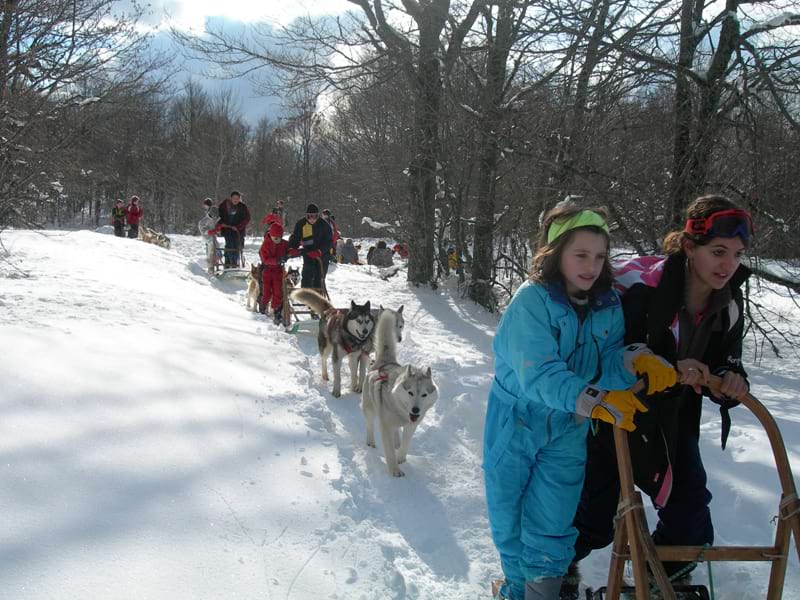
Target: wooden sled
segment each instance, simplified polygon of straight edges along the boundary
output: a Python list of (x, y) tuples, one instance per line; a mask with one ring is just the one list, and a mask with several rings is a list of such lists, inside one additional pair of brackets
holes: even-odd
[[(283, 296), (284, 300), (283, 309), (283, 319), (287, 333), (311, 333), (316, 334), (318, 330), (319, 320), (314, 312), (304, 304), (292, 301), (290, 294), (295, 288), (290, 286), (285, 272), (284, 271), (283, 284)], [(322, 288), (310, 288), (317, 292), (330, 301), (324, 277), (322, 277)], [(318, 259), (320, 263), (320, 268), (322, 271), (322, 260)]]
[[(781, 490), (775, 539), (773, 546), (655, 546), (650, 536), (641, 494), (635, 490), (627, 434), (617, 427), (613, 429), (621, 488), (621, 493), (607, 586), (594, 592), (587, 590), (587, 600), (618, 600), (622, 592), (633, 593), (636, 600), (649, 600), (651, 596), (648, 578), (648, 564), (663, 600), (676, 600), (676, 590), (681, 592), (682, 597), (697, 598), (708, 598), (708, 593), (704, 586), (689, 586), (690, 590), (675, 588), (663, 569), (662, 561), (694, 562), (717, 561), (761, 561), (772, 562), (766, 600), (778, 600), (782, 597), (786, 571), (790, 553), (790, 538), (793, 533), (797, 555), (800, 560), (800, 504), (782, 436), (772, 415), (753, 395), (747, 394), (741, 401), (758, 419), (767, 433), (776, 463)], [(632, 560), (635, 589), (622, 587), (625, 560)], [(719, 393), (721, 381), (719, 377), (712, 376), (710, 386), (712, 391)], [(635, 392), (643, 386), (641, 382), (631, 389)]]

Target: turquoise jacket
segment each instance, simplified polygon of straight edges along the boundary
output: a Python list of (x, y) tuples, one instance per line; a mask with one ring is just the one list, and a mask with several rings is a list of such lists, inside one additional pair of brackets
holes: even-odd
[(588, 386), (605, 389), (623, 389), (634, 383), (635, 377), (625, 367), (627, 348), (623, 347), (624, 323), (619, 295), (612, 290), (592, 300), (592, 304), (581, 324), (562, 286), (525, 283), (519, 288), (502, 318), (493, 342), (496, 375), (489, 395), (484, 433), (484, 471), (488, 513), (493, 539), (500, 555), (506, 582), (506, 598), (523, 599), (525, 582), (564, 575), (573, 557), (577, 531), (572, 524), (580, 496), (585, 472), (588, 419), (575, 415), (576, 401)]
[(565, 428), (574, 418), (576, 399), (588, 384), (604, 389), (625, 389), (635, 382), (635, 376), (625, 368), (624, 321), (619, 295), (612, 290), (593, 300), (585, 320), (581, 324), (562, 286), (526, 282), (517, 291), (501, 320), (493, 342), (496, 374), (490, 394), (506, 404), (513, 404), (520, 416), (551, 419)]

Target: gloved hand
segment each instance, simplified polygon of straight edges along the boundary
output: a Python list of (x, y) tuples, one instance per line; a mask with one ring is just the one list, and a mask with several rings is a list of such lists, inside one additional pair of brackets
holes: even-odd
[(316, 259), (320, 259), (322, 255), (320, 251), (321, 250), (313, 250), (309, 252), (306, 255), (308, 258), (316, 260)]
[(209, 236), (214, 235), (217, 233), (217, 229), (211, 229), (207, 231), (207, 232)]
[(639, 355), (632, 361), (637, 374), (641, 375), (646, 374), (648, 382), (647, 395), (665, 390), (675, 385), (677, 381), (677, 372), (671, 364), (663, 358), (654, 354), (645, 353)]
[(297, 257), (301, 254), (299, 249), (294, 248), (290, 249), (287, 251), (289, 257)]
[(647, 412), (648, 408), (640, 402), (633, 393), (627, 390), (603, 391), (588, 385), (581, 393), (576, 401), (576, 413), (594, 419), (599, 419), (628, 431), (635, 431), (633, 419), (637, 411), (642, 412)]

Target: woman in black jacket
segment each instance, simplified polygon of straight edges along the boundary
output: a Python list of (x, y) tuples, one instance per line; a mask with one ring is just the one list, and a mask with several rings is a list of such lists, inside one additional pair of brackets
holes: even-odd
[[(751, 273), (740, 262), (753, 236), (751, 216), (723, 196), (710, 195), (699, 198), (688, 207), (685, 230), (670, 233), (664, 241), (665, 256), (634, 259), (617, 270), (616, 281), (625, 290), (623, 297), (627, 343), (643, 342), (657, 354), (675, 364), (681, 375), (682, 384), (650, 398), (650, 412), (636, 414), (636, 431), (629, 436), (636, 485), (651, 497), (660, 517), (652, 537), (657, 545), (700, 545), (713, 543), (714, 533), (709, 508), (711, 496), (699, 450), (699, 430), (702, 394), (720, 405), (723, 450), (730, 426), (728, 411), (749, 389), (741, 359), (744, 326), (742, 285)], [(611, 427), (600, 423), (597, 435), (589, 434), (585, 484), (575, 521), (580, 534), (576, 544), (575, 562), (611, 542), (620, 489)], [(722, 377), (721, 398), (714, 397), (705, 386), (711, 373)], [(685, 563), (664, 563), (669, 575), (683, 569)]]

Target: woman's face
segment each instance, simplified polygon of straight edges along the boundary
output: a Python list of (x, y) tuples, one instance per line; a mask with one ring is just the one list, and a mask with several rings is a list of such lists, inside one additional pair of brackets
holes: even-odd
[(716, 237), (712, 239), (707, 245), (698, 245), (688, 241), (684, 247), (686, 254), (690, 261), (691, 274), (702, 284), (716, 290), (723, 289), (739, 266), (745, 250), (745, 245), (739, 237), (729, 238)]
[(565, 245), (561, 256), (560, 269), (565, 281), (567, 294), (573, 295), (590, 290), (600, 275), (607, 257), (608, 251), (607, 238), (602, 234), (586, 230), (577, 230), (571, 240)]

